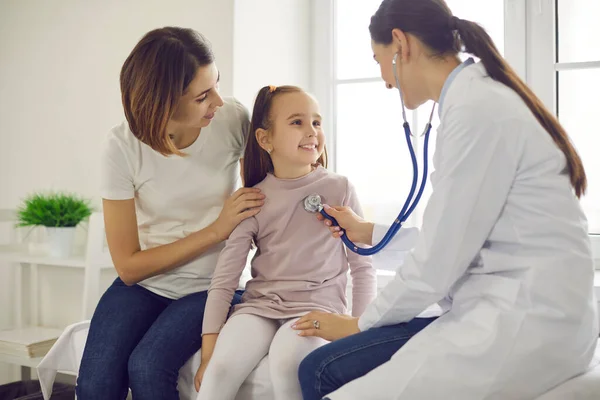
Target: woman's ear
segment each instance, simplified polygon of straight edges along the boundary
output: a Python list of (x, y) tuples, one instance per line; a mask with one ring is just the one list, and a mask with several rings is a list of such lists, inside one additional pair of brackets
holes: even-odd
[(410, 54), (407, 35), (401, 30), (396, 28), (392, 30), (393, 41), (392, 45), (394, 46), (395, 53), (399, 54), (398, 55), (398, 61), (399, 63), (407, 60)]
[(271, 153), (272, 150), (272, 146), (270, 140), (269, 134), (267, 130), (260, 128), (256, 130), (255, 135), (256, 139), (258, 143), (261, 148), (269, 153)]

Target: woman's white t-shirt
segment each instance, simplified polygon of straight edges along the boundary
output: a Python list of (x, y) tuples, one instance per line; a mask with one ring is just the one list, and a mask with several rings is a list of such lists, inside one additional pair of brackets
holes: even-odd
[[(217, 219), (225, 201), (240, 185), (239, 162), (242, 156), (249, 129), (249, 116), (244, 106), (233, 98), (226, 98), (210, 124), (202, 130), (197, 140), (183, 151), (187, 156), (164, 156), (138, 140), (131, 131), (126, 121), (110, 130), (104, 146), (102, 160), (101, 197), (108, 200), (120, 200), (135, 199), (140, 243), (143, 250), (171, 243), (208, 226)], [(213, 247), (191, 262), (160, 275), (144, 280), (138, 284), (166, 298), (176, 299), (192, 293), (208, 289), (217, 261), (218, 256), (225, 243), (221, 243)]]

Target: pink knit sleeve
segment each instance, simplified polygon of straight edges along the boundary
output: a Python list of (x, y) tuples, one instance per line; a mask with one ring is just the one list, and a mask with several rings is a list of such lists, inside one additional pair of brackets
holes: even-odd
[(246, 264), (247, 259), (253, 241), (258, 231), (258, 224), (256, 218), (248, 218), (239, 224), (237, 228), (233, 231), (220, 255), (208, 292), (208, 296), (204, 312), (202, 334), (210, 334), (219, 333), (228, 316), (234, 293), (238, 286), (240, 277)]
[[(368, 256), (361, 256), (346, 248), (352, 282), (352, 315), (356, 317), (360, 316), (372, 300), (376, 297), (377, 293), (376, 271), (372, 265), (372, 257)], [(363, 212), (353, 185), (349, 181), (343, 206), (348, 206), (357, 214), (362, 217)]]

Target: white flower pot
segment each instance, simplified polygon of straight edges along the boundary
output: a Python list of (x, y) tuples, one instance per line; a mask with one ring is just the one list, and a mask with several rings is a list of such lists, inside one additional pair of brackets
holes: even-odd
[(66, 258), (70, 256), (72, 252), (73, 242), (76, 229), (75, 227), (46, 227), (49, 251), (49, 256), (60, 258)]

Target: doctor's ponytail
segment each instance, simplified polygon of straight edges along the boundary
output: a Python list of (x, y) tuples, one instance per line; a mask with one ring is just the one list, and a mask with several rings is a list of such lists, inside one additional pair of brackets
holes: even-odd
[(571, 183), (578, 198), (586, 192), (587, 181), (582, 162), (563, 127), (552, 113), (546, 108), (538, 97), (533, 92), (518, 76), (498, 51), (491, 38), (481, 26), (474, 22), (454, 17), (456, 26), (456, 30), (464, 46), (465, 52), (480, 58), (486, 69), (489, 76), (511, 88), (521, 97), (538, 121), (551, 136), (556, 144), (566, 157)]
[(582, 161), (563, 127), (528, 86), (524, 83), (501, 55), (488, 34), (480, 25), (474, 22), (454, 17), (444, 0), (384, 0), (371, 20), (369, 28), (374, 42), (386, 45), (392, 43), (392, 29), (399, 29), (418, 38), (433, 51), (433, 56), (446, 56), (463, 51), (480, 58), (489, 76), (514, 90), (520, 96), (539, 122), (550, 135), (558, 147), (566, 157), (571, 183), (578, 198), (586, 192), (587, 180)]

